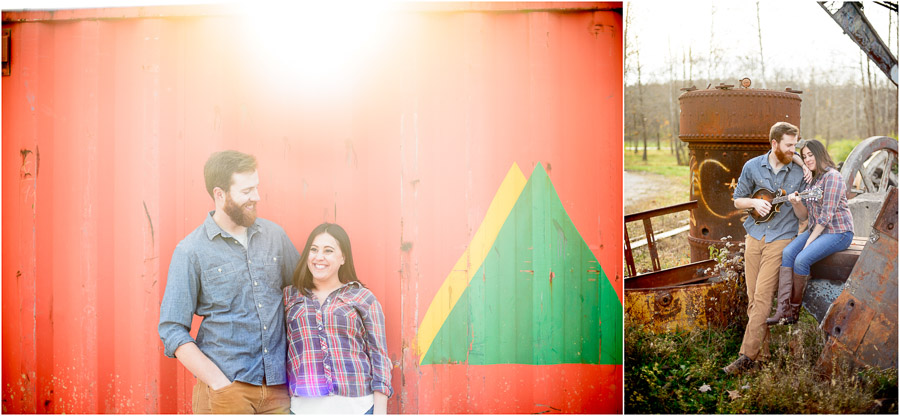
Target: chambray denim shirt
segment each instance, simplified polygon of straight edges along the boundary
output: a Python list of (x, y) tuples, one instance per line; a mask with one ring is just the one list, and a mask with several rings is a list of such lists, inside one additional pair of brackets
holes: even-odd
[[(285, 384), (286, 380), (286, 333), (284, 324), (283, 287), (289, 284), (300, 255), (281, 227), (270, 221), (258, 218), (248, 230), (247, 249), (213, 221), (213, 210), (201, 225), (178, 244), (172, 256), (165, 293), (161, 305), (158, 331), (165, 348), (164, 355), (174, 358), (174, 352), (181, 345), (192, 342), (220, 368), (230, 381), (239, 381), (262, 386), (264, 377), (267, 385)], [(204, 318), (199, 327), (196, 341), (189, 335), (194, 314)]]
[[(768, 157), (772, 150), (765, 154), (758, 156), (747, 161), (744, 165), (736, 187), (733, 194), (733, 199), (750, 197), (758, 190), (763, 188), (775, 192), (779, 189), (785, 189), (787, 194), (803, 190), (803, 169), (792, 162), (784, 166), (776, 174), (769, 162)], [(765, 238), (766, 243), (783, 239), (791, 239), (797, 235), (799, 225), (799, 221), (793, 211), (791, 203), (787, 201), (780, 206), (780, 211), (769, 221), (757, 224), (749, 214), (743, 225), (748, 234), (759, 241)]]

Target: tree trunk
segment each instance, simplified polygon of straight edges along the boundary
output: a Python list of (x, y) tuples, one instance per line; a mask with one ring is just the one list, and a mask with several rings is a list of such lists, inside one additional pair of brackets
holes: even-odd
[(876, 115), (874, 103), (874, 91), (872, 83), (872, 77), (870, 60), (866, 59), (866, 77), (868, 82), (867, 107), (867, 118), (868, 124), (867, 133), (867, 137), (871, 137), (876, 135)]
[(658, 122), (657, 121), (656, 134), (656, 138), (657, 150), (661, 150), (660, 135), (660, 126)]
[(758, 35), (760, 54), (761, 76), (760, 85), (764, 88), (766, 87), (765, 74), (765, 61), (763, 51), (763, 43), (761, 29), (761, 23), (760, 14), (759, 1), (757, 1), (756, 4), (757, 19)]

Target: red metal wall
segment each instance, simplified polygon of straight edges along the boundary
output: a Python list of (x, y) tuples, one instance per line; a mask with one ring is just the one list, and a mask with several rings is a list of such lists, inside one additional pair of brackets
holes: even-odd
[[(445, 277), (471, 240), (505, 175), (515, 163), (528, 178), (539, 163), (545, 168), (563, 206), (616, 291), (621, 309), (622, 23), (619, 3), (458, 4), (401, 5), (390, 11), (391, 29), (379, 47), (360, 56), (338, 81), (308, 78), (276, 58), (267, 60), (240, 13), (214, 7), (172, 7), (3, 13), (3, 29), (11, 29), (11, 75), (2, 78), (2, 373), (4, 413), (189, 413), (193, 377), (175, 360), (164, 357), (156, 328), (169, 260), (176, 244), (200, 223), (212, 205), (203, 185), (202, 165), (211, 152), (231, 148), (255, 154), (260, 162), (261, 194), (260, 215), (282, 225), (296, 245), (302, 245), (310, 229), (324, 220), (341, 222), (352, 237), (359, 276), (384, 304), (396, 395), (389, 401), (389, 411), (410, 413), (567, 411), (572, 412), (622, 412), (621, 365), (518, 366), (419, 365), (414, 342), (421, 319)], [(498, 397), (485, 383), (505, 383), (512, 393)], [(282, 54), (299, 54), (287, 44)]]

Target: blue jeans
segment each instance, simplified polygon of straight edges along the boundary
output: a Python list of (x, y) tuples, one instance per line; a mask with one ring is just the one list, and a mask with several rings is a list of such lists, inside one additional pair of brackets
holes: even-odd
[(854, 233), (850, 231), (842, 233), (824, 233), (818, 236), (809, 246), (803, 249), (810, 235), (811, 230), (808, 230), (798, 236), (784, 249), (782, 257), (782, 267), (792, 267), (794, 272), (799, 275), (809, 275), (811, 265), (831, 254), (848, 248), (852, 241)]

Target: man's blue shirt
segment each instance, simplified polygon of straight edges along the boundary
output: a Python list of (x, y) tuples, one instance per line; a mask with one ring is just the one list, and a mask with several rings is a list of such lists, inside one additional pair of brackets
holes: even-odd
[[(772, 150), (768, 152), (751, 159), (744, 164), (739, 180), (733, 194), (733, 199), (744, 198), (750, 198), (758, 189), (766, 189), (775, 193), (778, 189), (783, 189), (789, 194), (803, 189), (803, 168), (791, 162), (784, 166), (776, 173), (770, 163), (768, 158)], [(747, 233), (755, 239), (770, 242), (783, 239), (791, 239), (798, 234), (799, 221), (794, 212), (790, 202), (784, 202), (780, 207), (780, 211), (767, 222), (757, 224), (749, 214), (743, 224)]]
[[(179, 346), (194, 341), (201, 351), (213, 361), (232, 382), (236, 380), (260, 386), (265, 378), (266, 384), (274, 385), (286, 383), (286, 344), (282, 288), (290, 283), (300, 255), (281, 227), (270, 221), (258, 219), (248, 228), (246, 248), (216, 224), (212, 216), (214, 211), (209, 213), (204, 223), (182, 240), (175, 249), (169, 269), (167, 284), (160, 311), (159, 333), (165, 348), (165, 355), (172, 357)], [(191, 323), (195, 314), (203, 317), (195, 341), (190, 335)]]

